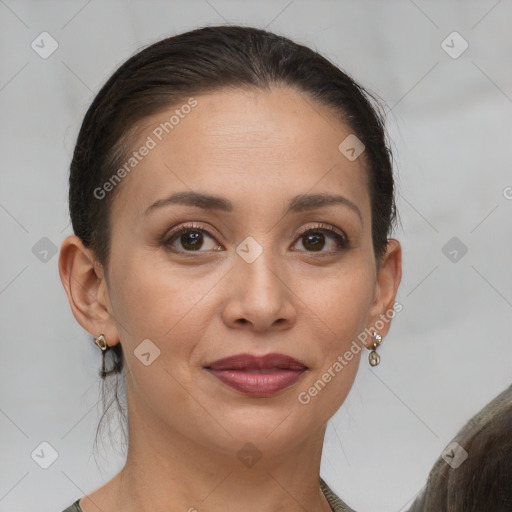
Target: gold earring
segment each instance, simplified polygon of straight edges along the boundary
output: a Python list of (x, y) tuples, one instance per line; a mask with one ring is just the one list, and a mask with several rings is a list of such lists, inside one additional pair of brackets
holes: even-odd
[(105, 367), (105, 352), (110, 349), (105, 339), (104, 335), (99, 335), (101, 336), (96, 337), (94, 341), (101, 349), (102, 359), (102, 367), (100, 371), (100, 376), (104, 379), (109, 372), (106, 372)]
[(375, 331), (374, 333), (373, 331), (374, 342), (372, 346), (371, 347), (371, 351), (369, 355), (369, 362), (372, 367), (377, 366), (380, 362), (380, 357), (376, 350), (382, 341), (382, 336)]

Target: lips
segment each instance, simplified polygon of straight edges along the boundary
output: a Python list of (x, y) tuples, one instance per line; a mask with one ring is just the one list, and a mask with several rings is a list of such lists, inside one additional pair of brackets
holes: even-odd
[(268, 397), (297, 382), (308, 369), (303, 363), (283, 354), (269, 354), (262, 356), (254, 356), (250, 354), (240, 354), (216, 361), (205, 367), (211, 374), (225, 384), (242, 393), (256, 397)]
[(283, 354), (273, 353), (261, 356), (257, 356), (250, 354), (240, 354), (221, 359), (207, 365), (206, 368), (216, 370), (227, 370), (252, 371), (256, 373), (265, 373), (265, 370), (279, 369), (294, 370), (302, 370), (307, 369), (307, 366), (292, 357)]

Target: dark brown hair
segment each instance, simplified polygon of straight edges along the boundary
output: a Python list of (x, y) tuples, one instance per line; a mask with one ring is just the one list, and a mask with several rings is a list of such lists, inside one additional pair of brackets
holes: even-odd
[[(512, 426), (512, 384), (488, 404), (465, 424), (453, 440), (467, 453), (467, 458), (459, 465), (451, 465), (440, 455), (430, 473), (425, 487), (407, 512), (512, 512), (512, 436), (510, 431)], [(460, 448), (456, 447), (461, 454)]]
[[(100, 199), (94, 192), (109, 180), (126, 159), (142, 121), (153, 114), (185, 101), (191, 95), (211, 92), (227, 87), (267, 90), (275, 86), (293, 87), (320, 104), (329, 107), (353, 132), (365, 146), (364, 157), (367, 169), (372, 221), (372, 239), (377, 266), (386, 249), (387, 239), (396, 215), (395, 207), (392, 156), (384, 126), (384, 115), (379, 100), (331, 62), (313, 50), (283, 37), (257, 28), (228, 25), (204, 27), (161, 40), (139, 51), (120, 66), (99, 91), (85, 115), (78, 137), (70, 168), (69, 189), (69, 209), (74, 232), (94, 254), (103, 267), (108, 280), (109, 246), (112, 228), (109, 213), (120, 184)], [(119, 369), (124, 365), (120, 342), (110, 350)]]

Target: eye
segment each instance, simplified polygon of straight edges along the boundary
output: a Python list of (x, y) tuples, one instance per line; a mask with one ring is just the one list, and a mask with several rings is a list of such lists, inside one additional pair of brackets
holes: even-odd
[[(301, 241), (307, 252), (317, 252), (330, 253), (342, 250), (348, 248), (349, 245), (346, 237), (342, 232), (323, 224), (316, 224), (318, 225), (306, 229), (299, 233), (299, 241)], [(325, 240), (326, 236), (331, 239), (331, 246), (334, 245), (330, 250), (322, 251), (326, 244)]]
[[(214, 240), (214, 238), (205, 230), (195, 225), (184, 225), (171, 232), (163, 243), (167, 247), (172, 249), (174, 244), (178, 241), (181, 245), (181, 248), (175, 249), (179, 252), (184, 252), (198, 251), (204, 244), (205, 237)], [(220, 250), (218, 249), (214, 249), (210, 248), (210, 250)]]

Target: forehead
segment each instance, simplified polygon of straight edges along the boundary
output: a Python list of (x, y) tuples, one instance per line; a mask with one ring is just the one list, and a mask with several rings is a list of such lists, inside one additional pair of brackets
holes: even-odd
[(337, 189), (351, 196), (354, 201), (365, 202), (367, 179), (363, 156), (351, 162), (340, 151), (339, 146), (351, 133), (351, 129), (331, 110), (292, 88), (274, 88), (270, 90), (246, 89), (223, 89), (207, 94), (197, 95), (145, 119), (137, 128), (137, 139), (128, 152), (127, 160), (133, 152), (138, 153), (135, 164), (123, 179), (121, 194), (126, 200), (114, 201), (113, 214), (129, 214), (125, 210), (130, 207), (133, 214), (140, 215), (148, 204), (167, 192), (199, 189), (225, 195), (231, 190), (236, 207), (238, 196), (240, 208), (252, 199), (265, 203), (275, 201), (276, 195), (305, 193), (310, 190), (325, 192)]

